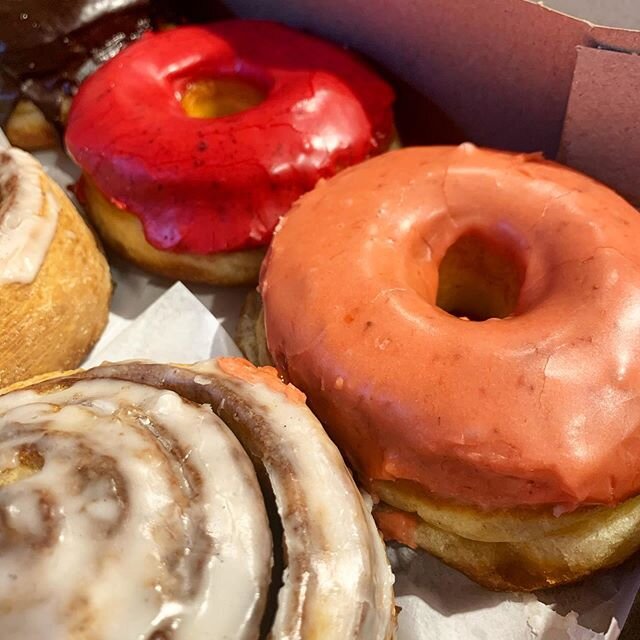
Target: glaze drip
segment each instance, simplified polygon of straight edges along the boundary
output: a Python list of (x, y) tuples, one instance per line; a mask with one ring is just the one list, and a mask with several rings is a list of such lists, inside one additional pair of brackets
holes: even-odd
[(55, 233), (60, 208), (49, 188), (49, 180), (42, 167), (35, 158), (20, 150), (14, 148), (0, 151), (0, 284), (15, 283), (30, 283), (35, 279), (43, 262)]

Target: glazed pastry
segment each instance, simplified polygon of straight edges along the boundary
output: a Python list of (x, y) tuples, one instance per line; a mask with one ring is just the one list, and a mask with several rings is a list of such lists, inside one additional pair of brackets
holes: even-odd
[(57, 0), (4, 0), (0, 5), (0, 127), (4, 128), (13, 144), (22, 148), (32, 150), (55, 146), (58, 132), (64, 125), (71, 99), (79, 83), (100, 65), (152, 27), (158, 28), (185, 20), (209, 20), (230, 15), (221, 3), (210, 0), (205, 8), (196, 0)]
[[(105, 639), (128, 637), (203, 640), (229, 638), (241, 640), (263, 637), (267, 630), (272, 640), (333, 639), (383, 640), (394, 637), (393, 579), (382, 542), (372, 518), (337, 451), (305, 405), (300, 391), (285, 385), (269, 370), (258, 370), (240, 359), (221, 359), (187, 368), (134, 362), (111, 365), (30, 384), (0, 397), (0, 513), (3, 530), (0, 597), (6, 605), (0, 611), (3, 633), (22, 640), (71, 637), (77, 631)], [(275, 498), (276, 508), (273, 545), (265, 507)], [(278, 529), (283, 531), (284, 572)]]
[(106, 324), (111, 293), (111, 283), (108, 266), (92, 234), (65, 194), (45, 173), (41, 165), (26, 152), (13, 148), (0, 150), (0, 388), (41, 373), (77, 366), (95, 343)]
[(80, 81), (150, 26), (151, 3), (147, 0), (63, 0), (53, 3), (40, 0), (3, 0), (0, 6), (0, 126), (4, 128), (12, 144), (27, 149), (51, 147), (56, 141), (56, 128), (60, 128), (65, 121), (70, 99)]
[(393, 136), (392, 90), (354, 56), (331, 44), (273, 23), (235, 20), (198, 27), (184, 27), (145, 36), (103, 66), (83, 83), (71, 107), (66, 139), (69, 152), (84, 171), (80, 191), (90, 215), (107, 245), (144, 268), (172, 278), (226, 285), (255, 282), (263, 253), (279, 218), (301, 194), (313, 187), (318, 180), (387, 149)]
[(597, 569), (621, 562), (640, 546), (640, 477), (637, 472), (640, 455), (640, 342), (638, 324), (640, 313), (640, 219), (636, 210), (602, 184), (536, 155), (517, 155), (465, 146), (417, 148), (384, 154), (330, 180), (299, 200), (280, 226), (264, 266), (261, 282), (268, 349), (280, 373), (308, 395), (309, 403), (352, 464), (362, 484), (381, 499), (376, 516), (386, 537), (427, 549), (482, 584), (495, 589), (532, 590), (579, 579)]

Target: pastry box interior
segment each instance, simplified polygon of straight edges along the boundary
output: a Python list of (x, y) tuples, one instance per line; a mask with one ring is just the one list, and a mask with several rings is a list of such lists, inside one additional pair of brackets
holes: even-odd
[(224, 3), (135, 0), (5, 0), (0, 9), (0, 638), (198, 640), (638, 640), (640, 636), (640, 58), (639, 0), (228, 0)]

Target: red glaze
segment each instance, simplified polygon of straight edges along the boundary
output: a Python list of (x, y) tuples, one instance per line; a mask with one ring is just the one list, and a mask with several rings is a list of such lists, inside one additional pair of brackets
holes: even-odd
[[(558, 506), (567, 511), (584, 504), (614, 504), (640, 492), (640, 214), (611, 190), (576, 172), (536, 156), (510, 154), (464, 146), (415, 148), (388, 153), (345, 171), (301, 198), (280, 225), (263, 266), (261, 284), (269, 349), (280, 372), (307, 395), (309, 403), (363, 480), (409, 480), (435, 496), (488, 509), (524, 506)], [(514, 249), (526, 270), (513, 315), (474, 322), (451, 316), (436, 305), (440, 262), (455, 240), (474, 230)]]
[[(268, 243), (278, 219), (300, 195), (312, 188), (320, 177), (327, 177), (384, 149), (392, 135), (392, 89), (352, 55), (331, 44), (274, 23), (236, 20), (201, 26), (182, 27), (156, 34), (147, 34), (94, 73), (82, 84), (70, 111), (65, 143), (74, 159), (114, 204), (135, 214), (142, 220), (147, 240), (157, 249), (204, 254), (255, 247)], [(177, 97), (191, 81), (227, 77), (245, 79), (268, 92), (263, 103), (235, 115), (206, 119), (188, 117)]]

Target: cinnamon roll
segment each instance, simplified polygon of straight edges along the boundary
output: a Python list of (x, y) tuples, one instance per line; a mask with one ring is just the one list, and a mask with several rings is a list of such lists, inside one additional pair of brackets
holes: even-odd
[(24, 639), (85, 637), (189, 640), (234, 638), (374, 640), (394, 637), (393, 579), (374, 522), (338, 452), (306, 406), (301, 392), (281, 382), (270, 369), (257, 369), (245, 361), (225, 358), (188, 367), (132, 362), (104, 366), (22, 386), (0, 397), (0, 626), (7, 636)]
[(37, 160), (25, 152), (13, 148), (0, 150), (0, 388), (38, 374), (77, 366), (95, 343), (106, 324), (111, 293), (111, 282), (107, 263), (93, 235), (62, 190), (47, 176)]

